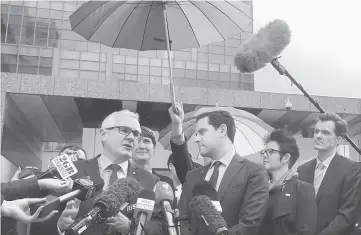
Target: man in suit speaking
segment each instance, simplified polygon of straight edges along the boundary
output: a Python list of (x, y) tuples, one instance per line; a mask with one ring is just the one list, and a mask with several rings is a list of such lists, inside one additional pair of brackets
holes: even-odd
[(227, 223), (230, 234), (253, 235), (257, 233), (266, 210), (268, 199), (268, 176), (264, 167), (243, 158), (238, 155), (233, 144), (236, 130), (233, 117), (227, 111), (215, 111), (201, 114), (197, 118), (195, 130), (195, 141), (198, 145), (200, 154), (213, 160), (206, 166), (192, 170), (187, 173), (180, 200), (179, 205), (182, 235), (186, 234), (190, 234), (189, 228), (190, 221), (187, 219), (189, 214), (188, 209), (188, 205), (192, 198), (192, 189), (195, 184), (204, 181), (208, 181), (218, 192), (222, 209), (222, 215)]

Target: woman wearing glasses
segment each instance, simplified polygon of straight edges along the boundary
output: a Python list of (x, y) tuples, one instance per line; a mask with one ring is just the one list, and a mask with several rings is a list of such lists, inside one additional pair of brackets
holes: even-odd
[(286, 235), (290, 234), (315, 235), (316, 226), (317, 210), (313, 186), (307, 183), (300, 181), (297, 177), (297, 172), (292, 168), (299, 157), (299, 149), (297, 145), (296, 140), (292, 137), (287, 136), (283, 130), (274, 130), (265, 141), (266, 148), (261, 152), (263, 159), (263, 163), (269, 173), (270, 179), (268, 208), (259, 233), (261, 235)]

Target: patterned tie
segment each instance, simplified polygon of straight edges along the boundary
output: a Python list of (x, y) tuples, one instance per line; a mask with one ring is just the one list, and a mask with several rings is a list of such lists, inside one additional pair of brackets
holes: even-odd
[(322, 182), (323, 177), (326, 166), (325, 166), (321, 161), (316, 168), (314, 180), (315, 195), (317, 195), (319, 189)]
[(111, 169), (112, 171), (111, 176), (110, 174), (109, 186), (113, 184), (118, 178), (117, 173), (120, 169), (122, 169), (119, 165), (115, 164), (112, 164), (108, 166), (107, 169)]
[(208, 182), (216, 189), (218, 177), (219, 175), (219, 167), (223, 164), (219, 161), (217, 161), (213, 164), (214, 168), (213, 172)]

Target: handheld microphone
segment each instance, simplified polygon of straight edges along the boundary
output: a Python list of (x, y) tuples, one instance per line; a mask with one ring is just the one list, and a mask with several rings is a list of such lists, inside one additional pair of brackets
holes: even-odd
[(222, 212), (222, 208), (220, 203), (219, 201), (219, 197), (218, 193), (212, 185), (205, 181), (195, 184), (192, 190), (193, 197), (203, 195), (208, 197), (211, 201), (213, 205), (217, 210), (217, 211)]
[(270, 63), (273, 59), (279, 55), (290, 42), (291, 38), (291, 32), (289, 26), (283, 21), (278, 19), (269, 23), (264, 27), (260, 29), (257, 33), (250, 38), (243, 44), (238, 52), (235, 57), (235, 64), (241, 73), (252, 73), (264, 67), (265, 67), (266, 63)]
[(99, 182), (94, 182), (88, 177), (84, 177), (79, 179), (74, 180), (73, 191), (72, 191), (61, 196), (47, 195), (45, 203), (39, 204), (34, 204), (30, 206), (31, 213), (34, 213), (40, 206), (44, 206), (39, 215), (41, 217), (45, 216), (49, 214), (54, 210), (59, 210), (61, 204), (76, 198), (82, 201), (88, 200), (94, 196), (96, 192), (102, 189), (104, 184), (103, 180)]
[(121, 213), (126, 216), (130, 219), (134, 218), (133, 217), (135, 208), (136, 208), (137, 198), (135, 197), (131, 202), (123, 204), (120, 210)]
[(136, 227), (134, 233), (134, 235), (142, 235), (144, 230), (144, 227), (147, 221), (149, 221), (153, 212), (154, 208), (155, 200), (155, 195), (153, 191), (149, 190), (143, 189), (139, 194), (136, 205), (134, 211), (134, 218), (136, 222)]
[(81, 159), (77, 161), (71, 161), (69, 156), (67, 155), (62, 155), (53, 159), (52, 158), (52, 163), (53, 167), (48, 167), (50, 168), (39, 176), (38, 175), (38, 179), (55, 178), (60, 179), (64, 179), (69, 177), (73, 179), (76, 179), (84, 176), (83, 171), (79, 172), (80, 169), (85, 169), (85, 164), (89, 161), (82, 159)]
[(163, 213), (164, 213), (168, 224), (168, 229), (169, 235), (177, 235), (176, 229), (174, 224), (173, 215), (173, 211), (171, 206), (173, 202), (174, 198), (174, 193), (172, 187), (167, 183), (162, 181), (158, 181), (155, 185), (154, 187), (154, 191), (156, 196), (156, 203), (161, 205)]
[(191, 217), (191, 228), (192, 234), (197, 235), (227, 235), (228, 233), (227, 224), (221, 214), (213, 205), (212, 201), (208, 197), (203, 195), (199, 195), (194, 197), (189, 204), (189, 209)]
[(81, 218), (78, 219), (65, 230), (65, 235), (78, 235), (82, 233), (95, 224), (102, 224), (106, 218), (115, 216), (119, 211), (124, 203), (134, 200), (137, 196), (140, 190), (140, 184), (132, 178), (124, 178), (116, 181), (105, 191), (96, 197), (94, 205), (94, 208)]

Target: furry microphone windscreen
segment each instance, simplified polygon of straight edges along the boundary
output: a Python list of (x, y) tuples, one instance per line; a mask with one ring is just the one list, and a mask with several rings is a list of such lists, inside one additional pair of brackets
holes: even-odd
[(222, 218), (221, 212), (217, 211), (215, 207), (213, 206), (212, 202), (208, 197), (203, 195), (200, 195), (193, 198), (189, 204), (189, 208), (191, 219), (191, 227), (197, 227), (198, 234), (205, 234), (203, 235), (212, 234), (216, 234), (218, 229), (223, 227), (227, 227), (227, 224), (223, 217)]
[(278, 19), (269, 23), (264, 27), (260, 29), (257, 33), (250, 38), (243, 44), (238, 52), (235, 57), (235, 64), (241, 73), (252, 73), (262, 68), (280, 54), (290, 42), (291, 38), (291, 32), (289, 26), (283, 21)]
[(108, 211), (109, 217), (114, 216), (119, 212), (121, 208), (124, 203), (128, 203), (137, 198), (141, 188), (140, 184), (135, 179), (131, 178), (122, 178), (124, 179), (119, 179), (109, 186), (107, 190), (101, 193), (95, 200), (95, 204), (100, 203), (106, 206)]

